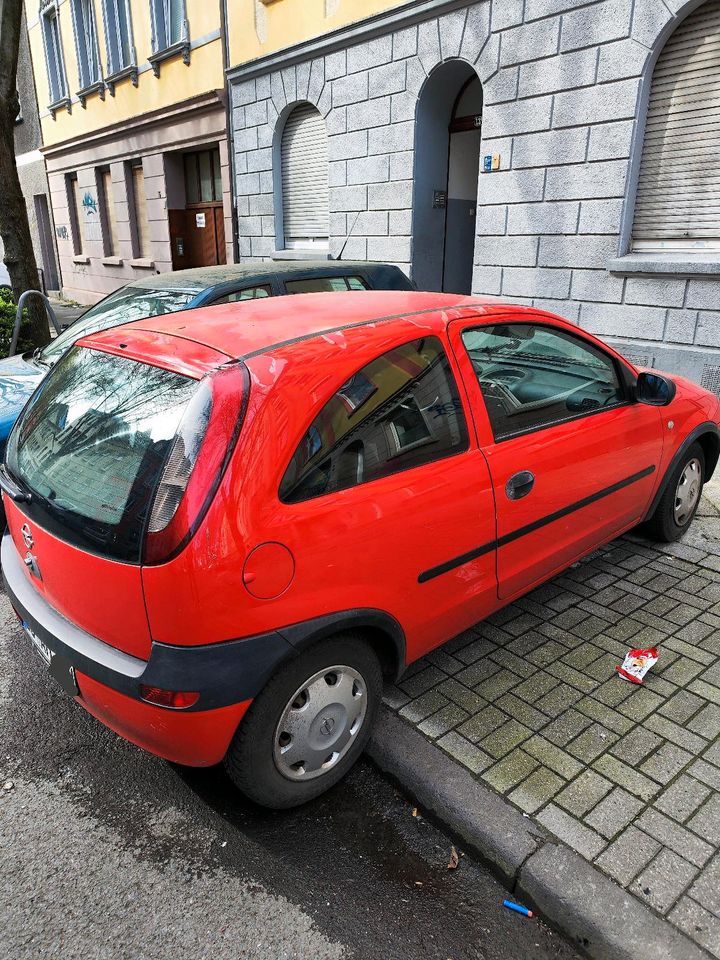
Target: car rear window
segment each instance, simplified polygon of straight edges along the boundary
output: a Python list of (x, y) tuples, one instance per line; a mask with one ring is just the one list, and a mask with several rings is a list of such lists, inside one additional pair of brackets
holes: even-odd
[(191, 397), (199, 387), (197, 381), (163, 369), (85, 348), (74, 348), (61, 359), (17, 422), (8, 444), (7, 467), (33, 494), (29, 510), (45, 528), (81, 548), (126, 562), (139, 562), (145, 521), (171, 440)]
[(285, 285), (287, 293), (292, 294), (319, 292), (335, 292), (351, 290), (364, 290), (368, 289), (366, 282), (360, 276), (332, 276), (330, 277), (316, 277), (286, 281)]

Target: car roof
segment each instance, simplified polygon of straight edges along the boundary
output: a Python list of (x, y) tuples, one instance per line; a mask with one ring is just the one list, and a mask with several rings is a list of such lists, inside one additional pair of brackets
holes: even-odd
[(374, 273), (394, 266), (390, 264), (362, 261), (341, 261), (324, 259), (295, 261), (260, 261), (186, 269), (143, 277), (131, 281), (128, 286), (146, 289), (180, 290), (197, 294), (218, 285), (251, 277), (274, 275), (283, 278), (290, 278), (300, 275), (350, 275), (360, 273)]
[(153, 354), (160, 336), (165, 342), (170, 338), (190, 341), (233, 359), (240, 359), (297, 341), (353, 327), (422, 314), (440, 330), (452, 319), (486, 313), (506, 312), (514, 306), (487, 298), (450, 294), (409, 291), (357, 291), (359, 292), (320, 293), (257, 299), (194, 309), (145, 319), (109, 329), (80, 340), (78, 345), (94, 347), (142, 359), (144, 343)]

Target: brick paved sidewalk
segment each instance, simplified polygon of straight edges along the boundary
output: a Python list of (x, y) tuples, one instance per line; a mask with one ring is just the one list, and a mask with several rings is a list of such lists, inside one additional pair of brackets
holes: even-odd
[[(720, 574), (720, 478), (707, 488), (698, 519), (681, 543), (661, 546), (632, 536), (619, 539), (412, 666), (398, 686), (386, 690), (386, 703), (481, 779), (720, 959)], [(660, 658), (641, 689), (621, 680), (613, 671), (630, 646), (656, 645), (661, 647)]]

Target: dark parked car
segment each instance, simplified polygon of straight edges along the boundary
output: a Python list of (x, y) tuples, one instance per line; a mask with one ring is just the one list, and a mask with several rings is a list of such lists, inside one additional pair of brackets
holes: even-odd
[(289, 294), (358, 290), (411, 290), (413, 285), (398, 267), (383, 263), (320, 260), (296, 262), (260, 262), (193, 269), (151, 276), (136, 280), (120, 288), (92, 307), (59, 336), (40, 351), (0, 360), (0, 458), (12, 426), (29, 396), (54, 363), (80, 337), (132, 321), (193, 308)]

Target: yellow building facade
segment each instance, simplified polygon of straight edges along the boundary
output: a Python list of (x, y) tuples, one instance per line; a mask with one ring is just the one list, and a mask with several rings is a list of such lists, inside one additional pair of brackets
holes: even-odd
[(232, 210), (228, 155), (224, 68), (224, 36), (220, 5), (192, 0), (44, 0), (28, 13), (28, 26), (64, 293), (84, 303), (93, 303), (127, 281), (169, 270), (231, 262), (233, 258)]

